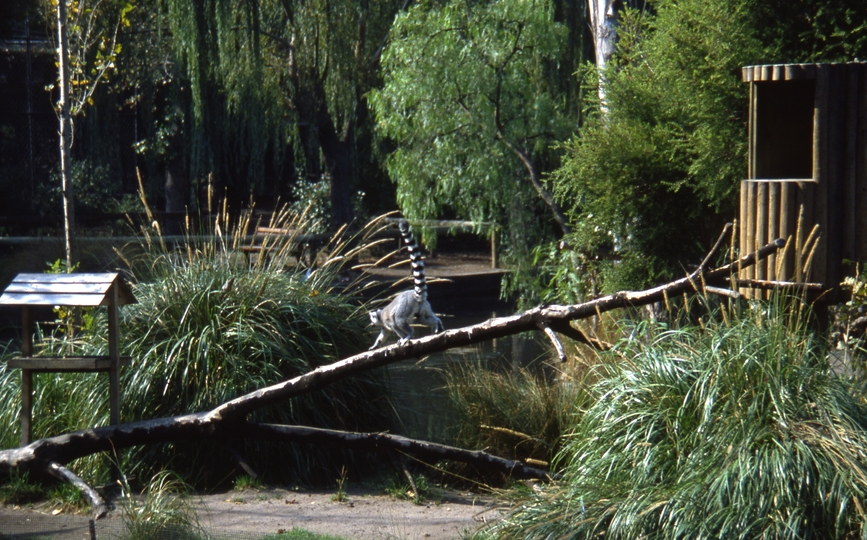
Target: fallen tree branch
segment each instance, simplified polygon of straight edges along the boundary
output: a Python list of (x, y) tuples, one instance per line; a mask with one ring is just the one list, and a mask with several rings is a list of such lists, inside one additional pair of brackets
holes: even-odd
[(821, 290), (825, 287), (820, 283), (802, 282), (778, 281), (747, 279), (734, 277), (726, 281), (733, 283), (739, 287), (760, 289), (767, 290), (792, 289), (796, 289), (816, 291)]
[(704, 291), (710, 293), (735, 299), (739, 299), (743, 296), (739, 292), (730, 289), (718, 287), (707, 285), (704, 286)]
[[(547, 472), (524, 465), (520, 462), (502, 458), (480, 451), (472, 451), (384, 433), (359, 433), (308, 427), (226, 421), (216, 422), (202, 414), (193, 414), (89, 429), (39, 440), (25, 447), (0, 451), (0, 470), (60, 467), (57, 462), (66, 462), (102, 451), (117, 450), (134, 446), (167, 442), (181, 439), (231, 441), (247, 438), (273, 440), (303, 444), (343, 445), (351, 449), (370, 451), (389, 448), (434, 461), (448, 459), (471, 464), (482, 469), (522, 478), (546, 478)], [(62, 479), (71, 482), (75, 475), (67, 470), (68, 475)]]
[(71, 471), (63, 466), (55, 462), (52, 462), (47, 465), (46, 469), (49, 474), (60, 480), (68, 483), (79, 489), (92, 506), (94, 519), (99, 519), (105, 516), (108, 510), (105, 502), (99, 494), (79, 477)]
[(476, 451), (383, 433), (361, 433), (306, 427), (245, 422), (236, 428), (239, 435), (248, 438), (321, 445), (330, 445), (339, 444), (350, 449), (367, 451), (394, 450), (417, 457), (430, 462), (449, 460), (465, 463), (487, 472), (500, 473), (518, 479), (546, 479), (550, 475), (547, 471), (528, 466), (519, 461), (502, 458), (482, 451)]
[(563, 346), (556, 334), (551, 328), (548, 324), (542, 323), (540, 327), (549, 339), (551, 342), (558, 356), (559, 361), (562, 363), (567, 361), (567, 357)]
[(323, 388), (327, 385), (356, 373), (410, 358), (416, 358), (453, 348), (466, 346), (527, 331), (536, 330), (543, 324), (563, 329), (573, 320), (583, 319), (618, 308), (642, 306), (663, 300), (666, 295), (699, 292), (702, 279), (706, 284), (723, 283), (725, 279), (783, 247), (785, 241), (778, 239), (773, 242), (727, 265), (705, 272), (702, 265), (688, 276), (654, 288), (635, 292), (620, 292), (580, 304), (540, 306), (508, 317), (493, 318), (480, 324), (452, 330), (365, 352), (317, 369), (289, 380), (258, 390), (225, 403), (207, 413), (208, 419), (217, 420), (244, 418), (253, 411), (289, 398)]
[[(183, 440), (216, 439), (231, 440), (233, 431), (242, 426), (263, 435), (277, 433), (277, 428), (253, 428), (243, 420), (253, 411), (321, 388), (355, 374), (410, 358), (416, 358), (457, 347), (461, 347), (540, 328), (545, 325), (565, 335), (578, 335), (580, 331), (570, 326), (570, 321), (588, 318), (617, 308), (641, 306), (663, 300), (666, 296), (699, 291), (702, 284), (722, 283), (743, 268), (749, 267), (785, 245), (783, 240), (779, 239), (734, 262), (705, 272), (704, 264), (688, 276), (648, 290), (633, 292), (620, 292), (580, 304), (540, 306), (508, 317), (493, 318), (485, 322), (362, 353), (316, 369), (291, 379), (244, 395), (223, 404), (210, 411), (89, 429), (38, 440), (25, 447), (0, 451), (0, 473), (7, 473), (14, 469), (48, 470), (52, 463), (61, 465), (91, 454), (142, 445)], [(463, 451), (440, 456), (444, 459), (461, 459), (471, 455)], [(478, 459), (492, 461), (494, 457), (480, 452)], [(419, 448), (430, 443), (417, 442)]]

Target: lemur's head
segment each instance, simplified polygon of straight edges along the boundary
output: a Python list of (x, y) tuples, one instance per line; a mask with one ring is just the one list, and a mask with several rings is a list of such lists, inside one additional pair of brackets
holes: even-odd
[(372, 326), (382, 326), (382, 309), (377, 310), (371, 311), (370, 310), (369, 315)]

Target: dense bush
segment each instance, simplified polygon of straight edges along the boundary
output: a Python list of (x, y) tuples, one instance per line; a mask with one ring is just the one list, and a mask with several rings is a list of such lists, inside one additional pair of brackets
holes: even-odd
[(663, 333), (642, 325), (615, 350), (595, 391), (597, 400), (579, 416), (558, 457), (564, 478), (488, 531), (490, 535), (527, 538), (792, 538), (852, 538), (867, 535), (863, 504), (867, 490), (867, 406), (852, 393), (848, 380), (831, 372), (823, 343), (805, 329), (802, 317), (786, 315), (783, 305), (759, 305), (742, 316), (729, 314), (720, 322)]

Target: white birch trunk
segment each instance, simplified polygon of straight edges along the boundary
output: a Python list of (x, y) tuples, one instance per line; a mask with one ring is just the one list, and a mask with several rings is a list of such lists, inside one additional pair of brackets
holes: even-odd
[(61, 178), (64, 215), (65, 241), (67, 265), (67, 271), (71, 272), (77, 260), (77, 254), (75, 234), (74, 193), (71, 174), (70, 152), (71, 148), (72, 128), (71, 116), (69, 104), (69, 78), (68, 55), (67, 22), (66, 0), (59, 0), (57, 10), (59, 85), (59, 121)]
[(602, 111), (606, 111), (604, 69), (615, 51), (616, 37), (616, 14), (613, 4), (615, 0), (588, 0), (588, 6), (594, 41), (596, 66), (600, 74), (599, 87), (599, 95)]

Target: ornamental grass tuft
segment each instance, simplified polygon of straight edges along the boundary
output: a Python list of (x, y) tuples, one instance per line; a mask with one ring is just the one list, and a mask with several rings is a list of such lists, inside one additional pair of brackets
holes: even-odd
[(704, 539), (731, 538), (865, 538), (867, 478), (867, 408), (847, 379), (830, 371), (824, 339), (809, 331), (797, 303), (778, 300), (723, 317), (699, 326), (664, 332), (642, 325), (611, 353), (595, 388), (596, 400), (576, 416), (576, 425), (567, 436), (557, 460), (563, 479), (523, 504), (518, 510), (483, 533), (490, 536), (516, 538)]

